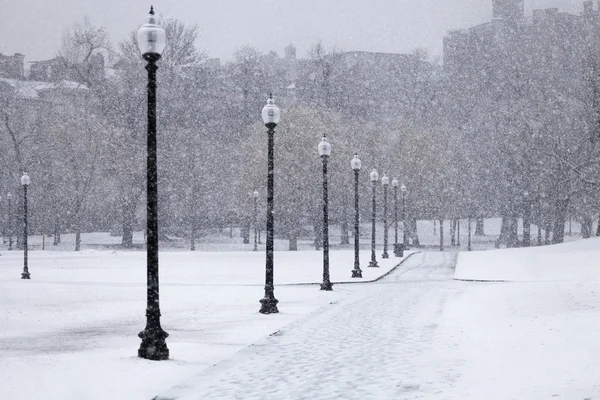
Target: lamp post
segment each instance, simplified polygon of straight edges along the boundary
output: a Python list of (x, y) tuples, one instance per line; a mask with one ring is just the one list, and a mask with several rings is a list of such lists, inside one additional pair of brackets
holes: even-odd
[(12, 197), (13, 197), (11, 193), (8, 193), (6, 197), (7, 197), (7, 202), (8, 224), (9, 246), (8, 250), (11, 251), (13, 250), (13, 234), (12, 213)]
[(388, 231), (389, 229), (387, 221), (387, 191), (390, 181), (388, 177), (384, 174), (382, 178), (383, 194), (383, 208), (384, 230), (384, 247), (382, 257), (384, 259), (389, 259), (388, 248)]
[(351, 168), (353, 169), (355, 178), (354, 185), (355, 220), (354, 223), (354, 268), (352, 271), (352, 278), (362, 278), (362, 271), (360, 267), (359, 254), (360, 239), (359, 235), (360, 235), (359, 225), (360, 221), (359, 204), (359, 193), (358, 189), (359, 183), (359, 175), (362, 163), (357, 154), (356, 153), (354, 157), (351, 161)]
[(379, 267), (379, 266), (376, 260), (375, 250), (376, 242), (376, 185), (379, 178), (379, 175), (376, 169), (372, 169), (374, 170), (370, 173), (370, 179), (372, 183), (372, 225), (371, 256), (371, 260), (368, 267)]
[(523, 247), (531, 247), (531, 205), (529, 192), (525, 191), (523, 194), (524, 203), (523, 222)]
[(407, 236), (407, 232), (406, 211), (406, 203), (405, 199), (406, 199), (407, 188), (404, 184), (400, 188), (402, 195), (402, 216), (403, 236), (402, 249), (404, 250), (408, 249)]
[(27, 190), (30, 183), (30, 178), (26, 172), (24, 172), (21, 178), (21, 183), (23, 187), (23, 215), (24, 229), (23, 234), (24, 262), (24, 266), (23, 271), (21, 275), (21, 279), (30, 279), (30, 274), (28, 268), (28, 219), (27, 194)]
[(469, 214), (468, 221), (468, 244), (467, 249), (468, 251), (472, 251), (471, 234), (471, 218)]
[(444, 220), (440, 218), (439, 222), (440, 240), (440, 251), (444, 251), (444, 239), (443, 224)]
[(402, 247), (398, 242), (398, 232), (399, 228), (398, 219), (398, 191), (399, 183), (398, 179), (392, 179), (392, 185), (394, 189), (394, 215), (395, 223), (394, 221), (395, 226), (394, 245), (394, 255), (397, 257), (403, 257), (403, 251)]
[(274, 237), (274, 217), (273, 213), (274, 209), (274, 142), (275, 128), (279, 122), (280, 118), (280, 110), (274, 103), (271, 95), (262, 111), (262, 118), (268, 130), (268, 165), (267, 194), (266, 255), (266, 267), (265, 294), (264, 298), (260, 300), (261, 305), (260, 312), (264, 314), (278, 313), (277, 305), (278, 301), (274, 295), (273, 271), (274, 267), (273, 259), (274, 253), (273, 247)]
[(330, 281), (329, 266), (329, 247), (328, 224), (328, 196), (327, 167), (328, 159), (331, 153), (331, 145), (324, 136), (318, 147), (318, 151), (323, 163), (323, 282), (321, 285), (321, 290), (330, 291), (332, 290), (332, 285)]
[(257, 215), (258, 209), (258, 199), (259, 193), (256, 189), (253, 193), (254, 203), (254, 251), (258, 251), (258, 213)]
[(148, 73), (147, 98), (148, 105), (147, 114), (147, 226), (146, 230), (147, 244), (147, 294), (146, 327), (138, 335), (142, 340), (138, 353), (138, 357), (154, 360), (165, 360), (169, 358), (169, 352), (165, 340), (168, 335), (162, 328), (160, 322), (159, 291), (159, 267), (158, 218), (157, 161), (156, 106), (156, 95), (157, 83), (156, 79), (157, 63), (166, 45), (166, 37), (164, 29), (157, 25), (157, 21), (152, 6), (146, 22), (141, 26), (137, 34), (137, 42), (143, 59), (147, 61), (146, 69)]

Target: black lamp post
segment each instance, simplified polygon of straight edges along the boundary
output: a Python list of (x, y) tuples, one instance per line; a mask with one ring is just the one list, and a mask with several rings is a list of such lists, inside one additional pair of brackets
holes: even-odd
[(357, 153), (351, 161), (351, 166), (354, 172), (355, 181), (354, 184), (355, 210), (354, 233), (354, 268), (352, 271), (352, 278), (362, 278), (362, 271), (360, 267), (359, 255), (360, 237), (359, 222), (360, 224), (359, 199), (359, 193), (358, 189), (359, 183), (359, 175), (362, 164)]
[(379, 178), (379, 175), (376, 169), (372, 169), (374, 170), (370, 173), (370, 179), (372, 183), (372, 225), (371, 256), (371, 260), (368, 267), (379, 267), (379, 266), (376, 260), (375, 250), (376, 244), (376, 185)]
[(444, 239), (443, 224), (444, 220), (440, 218), (439, 222), (440, 240), (440, 251), (444, 251)]
[(388, 177), (384, 174), (382, 178), (383, 194), (383, 205), (384, 239), (384, 245), (382, 257), (384, 259), (389, 259), (388, 248), (388, 230), (389, 230), (387, 218), (387, 190), (390, 182)]
[(402, 217), (403, 235), (402, 250), (408, 250), (407, 233), (406, 209), (406, 198), (407, 188), (404, 184), (400, 188), (402, 195)]
[(157, 25), (157, 21), (152, 6), (146, 23), (141, 26), (137, 34), (138, 45), (143, 58), (147, 62), (148, 80), (147, 93), (148, 99), (147, 120), (147, 226), (146, 230), (147, 242), (147, 294), (146, 327), (138, 335), (142, 340), (138, 353), (138, 357), (154, 360), (165, 360), (169, 358), (169, 352), (165, 340), (168, 335), (162, 328), (160, 322), (159, 291), (159, 263), (158, 222), (157, 159), (156, 108), (156, 80), (157, 62), (160, 58), (166, 44), (166, 37), (164, 29)]
[(12, 197), (13, 197), (11, 193), (7, 193), (7, 202), (8, 224), (9, 246), (8, 250), (12, 251), (13, 249), (13, 234), (12, 213)]
[(471, 218), (469, 215), (468, 220), (468, 243), (467, 250), (470, 251), (472, 250), (471, 231)]
[(258, 200), (259, 192), (255, 190), (253, 193), (254, 203), (254, 251), (258, 251)]
[(279, 122), (280, 118), (280, 110), (274, 103), (271, 95), (262, 111), (262, 118), (268, 130), (268, 168), (267, 195), (266, 258), (265, 296), (260, 301), (261, 305), (260, 312), (264, 314), (278, 313), (277, 305), (278, 301), (274, 295), (274, 289), (273, 274), (274, 264), (273, 260), (274, 252), (274, 190), (274, 140), (275, 128)]
[(395, 226), (394, 247), (394, 255), (397, 257), (403, 257), (403, 250), (402, 246), (398, 243), (398, 232), (399, 228), (398, 217), (398, 191), (399, 183), (398, 179), (392, 179), (392, 185), (394, 189), (394, 215), (395, 223), (394, 221)]
[(525, 191), (523, 196), (524, 200), (523, 224), (523, 247), (531, 247), (531, 204), (529, 192)]
[(328, 223), (328, 202), (327, 167), (328, 159), (331, 153), (331, 145), (324, 136), (318, 147), (318, 151), (323, 163), (323, 282), (321, 285), (321, 290), (330, 291), (332, 290), (332, 285), (330, 281), (329, 266), (329, 246)]
[(24, 266), (23, 271), (21, 275), (21, 279), (30, 279), (30, 274), (28, 268), (28, 223), (27, 190), (30, 183), (30, 178), (26, 171), (21, 178), (21, 183), (23, 187), (23, 213), (24, 229), (23, 234), (24, 262)]

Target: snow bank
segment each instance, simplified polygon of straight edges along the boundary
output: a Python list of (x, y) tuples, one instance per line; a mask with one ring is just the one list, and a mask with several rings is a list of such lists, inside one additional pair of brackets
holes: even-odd
[(579, 282), (588, 281), (600, 281), (600, 238), (589, 239), (549, 246), (498, 250), (477, 252), (461, 252), (459, 255), (454, 279), (465, 280), (488, 281), (575, 281)]

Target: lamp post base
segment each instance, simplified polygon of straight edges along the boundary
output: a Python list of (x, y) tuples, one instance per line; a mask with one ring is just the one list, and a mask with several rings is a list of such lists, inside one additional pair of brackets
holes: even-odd
[(360, 268), (356, 268), (352, 270), (352, 278), (362, 278), (362, 270)]
[(137, 335), (143, 340), (138, 351), (138, 357), (156, 361), (165, 360), (169, 359), (169, 350), (167, 347), (165, 340), (168, 335), (168, 333), (164, 331), (160, 327), (157, 329), (146, 329)]
[(263, 314), (268, 314), (279, 313), (277, 306), (278, 300), (273, 296), (275, 295), (269, 295), (271, 296), (266, 296), (262, 299), (260, 300), (261, 306), (259, 312)]
[(30, 274), (29, 272), (23, 272), (21, 275), (21, 279), (31, 279)]
[(387, 251), (385, 251), (382, 255), (382, 259), (388, 259), (389, 257), (389, 255)]
[(320, 287), (320, 290), (327, 291), (331, 291), (333, 290), (333, 286), (331, 282), (323, 282)]
[(368, 267), (373, 268), (379, 268), (379, 266), (376, 260), (371, 260), (369, 263)]

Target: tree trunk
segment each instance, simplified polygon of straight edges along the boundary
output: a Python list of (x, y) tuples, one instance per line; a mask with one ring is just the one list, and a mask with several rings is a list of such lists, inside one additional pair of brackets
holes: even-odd
[(591, 237), (593, 221), (591, 217), (587, 215), (583, 217), (583, 220), (581, 224), (581, 230), (582, 238), (586, 239)]
[(505, 244), (508, 248), (517, 247), (518, 243), (518, 225), (517, 218), (511, 217), (502, 217), (502, 223), (500, 236), (498, 240), (498, 244)]
[(191, 251), (195, 251), (195, 247), (196, 229), (195, 224), (196, 223), (192, 222), (190, 240), (190, 249)]
[(57, 216), (55, 217), (54, 226), (54, 236), (53, 245), (57, 245), (60, 244), (61, 240), (60, 235), (60, 220), (59, 216)]
[(79, 226), (77, 226), (76, 230), (75, 247), (75, 251), (80, 251), (81, 247), (81, 231)]
[(545, 227), (545, 234), (544, 243), (545, 245), (549, 245), (550, 243), (550, 238), (551, 226), (550, 222), (546, 222)]
[(349, 231), (348, 226), (348, 222), (344, 219), (341, 225), (341, 245), (346, 245), (350, 244)]
[(553, 229), (553, 233), (552, 244), (564, 243), (565, 226), (567, 217), (567, 215), (569, 200), (567, 199), (558, 199), (556, 203), (556, 210)]
[(315, 238), (314, 241), (314, 245), (316, 250), (320, 250), (323, 246), (323, 242), (322, 229), (320, 224), (314, 224), (313, 226), (313, 230)]
[(484, 229), (484, 219), (482, 218), (476, 218), (476, 225), (474, 235), (479, 236), (485, 236)]
[[(597, 229), (596, 232), (596, 236), (600, 236), (600, 216), (599, 216)], [(590, 230), (591, 232), (591, 229)]]
[(290, 232), (289, 241), (289, 246), (288, 250), (291, 251), (297, 251), (298, 249), (298, 236), (295, 230), (293, 230)]
[(123, 228), (122, 245), (125, 248), (133, 248), (133, 227), (135, 216), (135, 204), (125, 203), (123, 206), (123, 219), (122, 224)]
[(408, 229), (409, 227), (409, 235), (412, 239), (412, 245), (417, 247), (421, 245), (420, 244), (417, 228), (417, 220), (416, 218), (412, 218), (411, 220), (410, 218)]
[(456, 237), (457, 225), (457, 221), (456, 219), (452, 219), (451, 222), (451, 247), (456, 247)]

